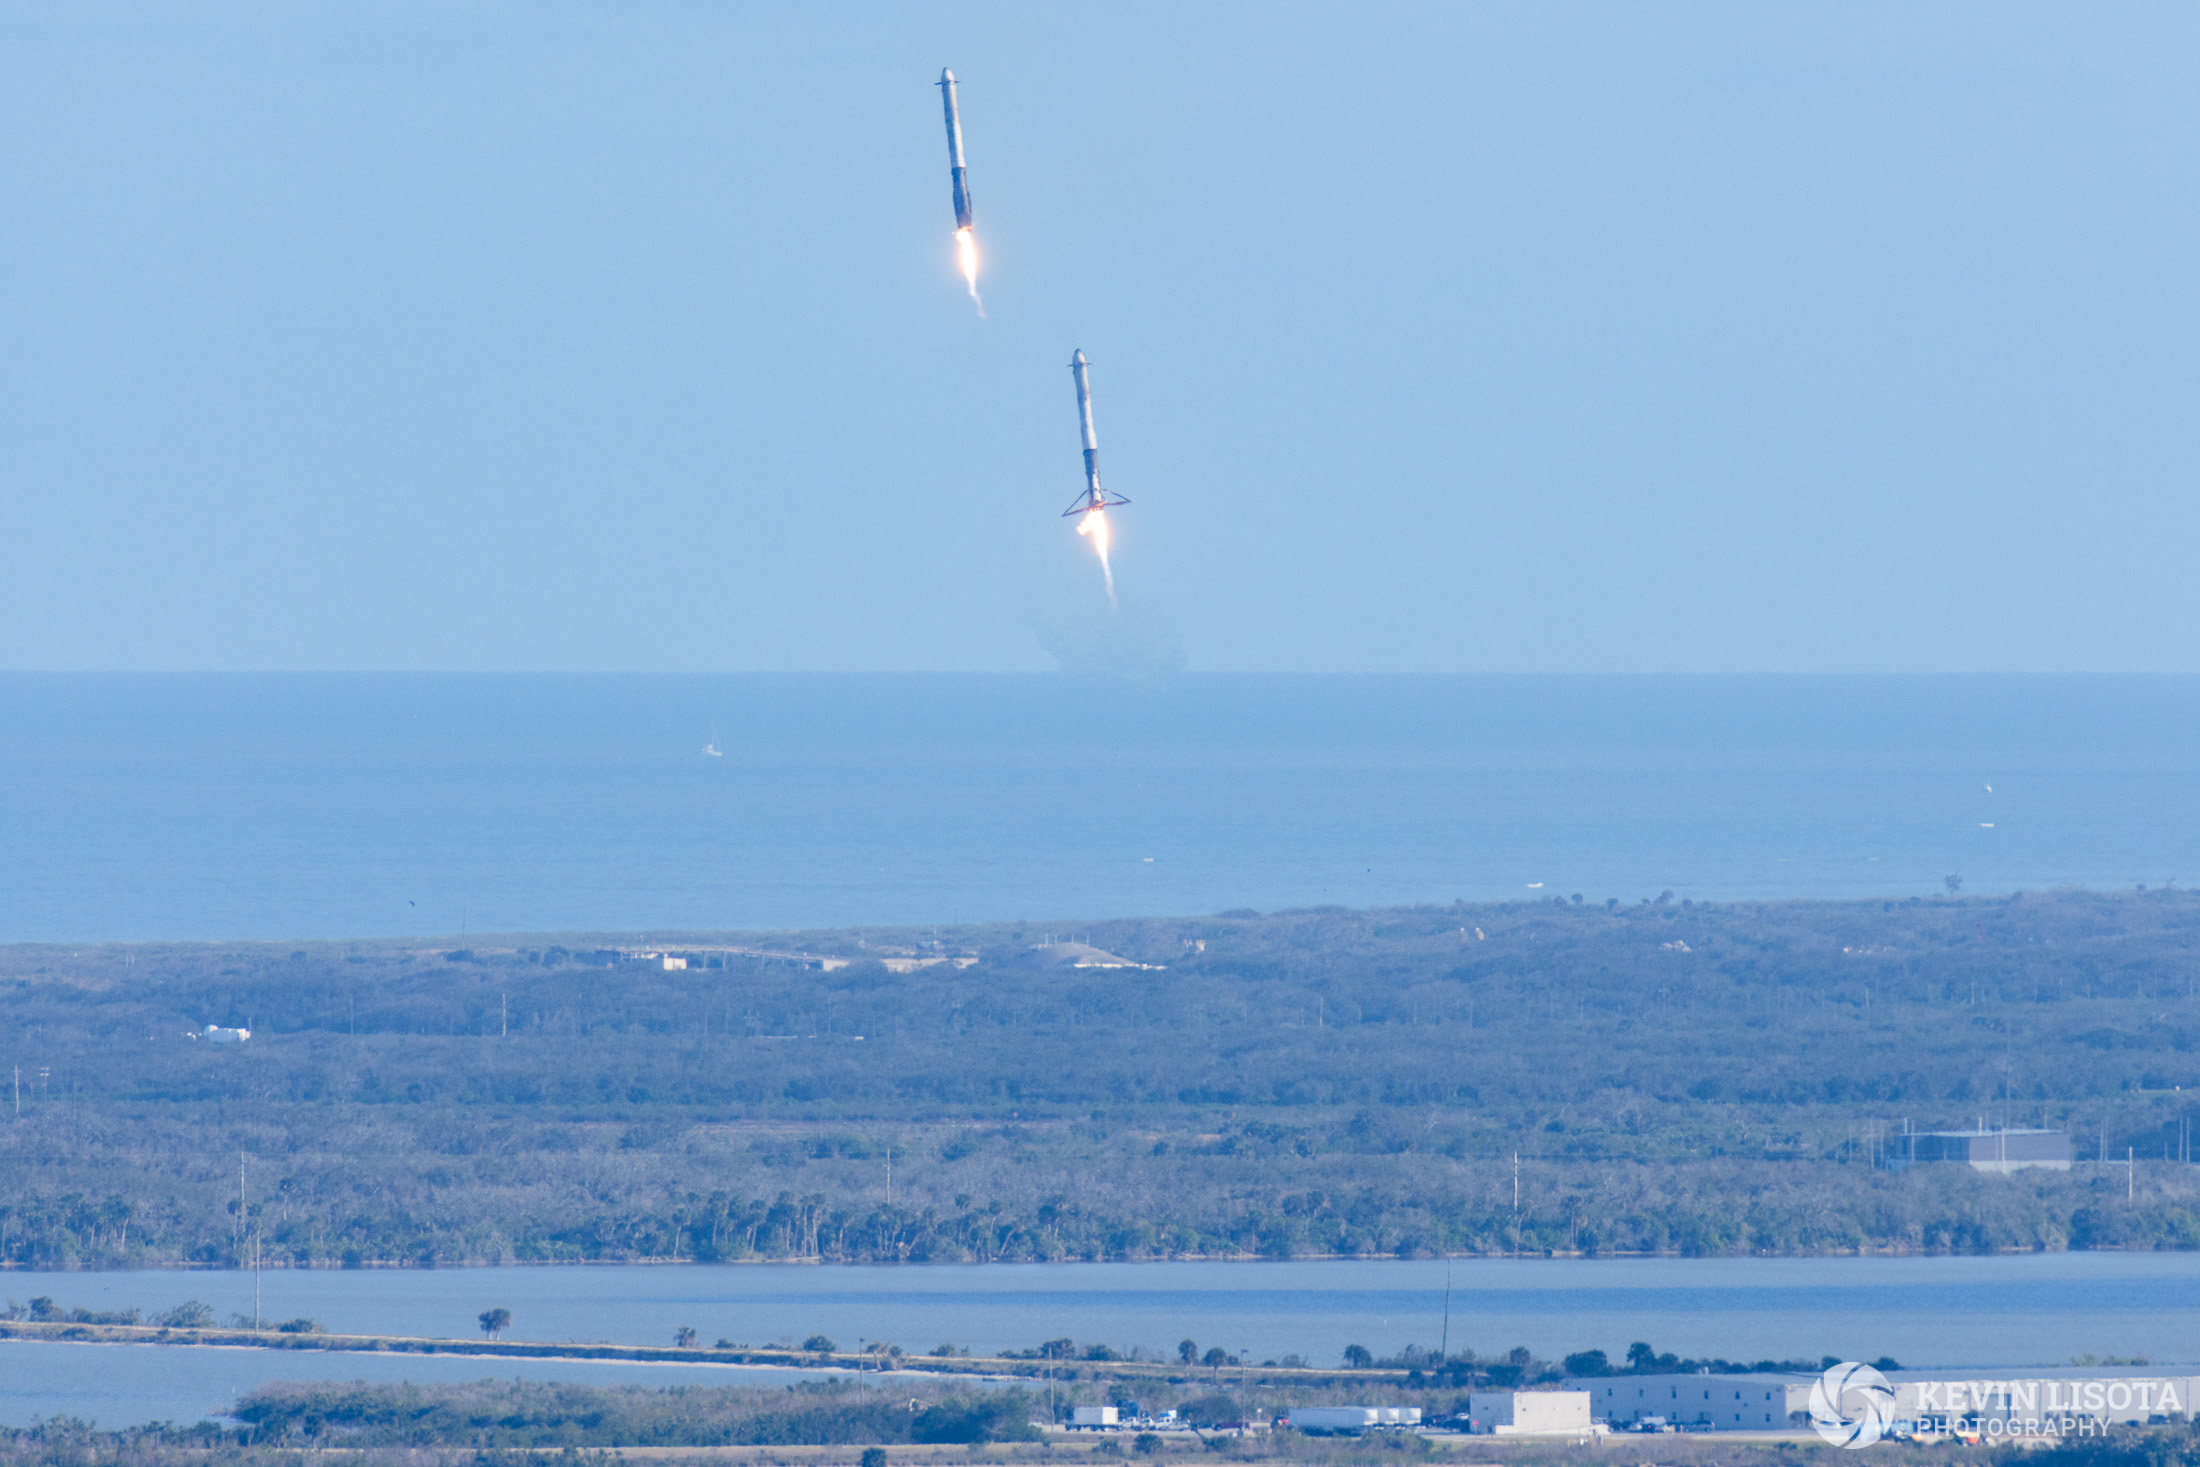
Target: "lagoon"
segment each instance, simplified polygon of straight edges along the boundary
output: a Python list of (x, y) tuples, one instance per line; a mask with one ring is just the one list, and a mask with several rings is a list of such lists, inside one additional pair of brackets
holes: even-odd
[[(263, 1276), (263, 1314), (273, 1320), (305, 1315), (342, 1332), (470, 1336), (483, 1309), (510, 1308), (515, 1340), (669, 1344), (677, 1327), (753, 1345), (828, 1334), (845, 1348), (882, 1340), (919, 1354), (945, 1342), (987, 1353), (1060, 1337), (1171, 1356), (1184, 1337), (1260, 1362), (1295, 1353), (1325, 1365), (1355, 1342), (1385, 1355), (1407, 1344), (1498, 1353), (1520, 1344), (1547, 1358), (1595, 1346), (1617, 1357), (1635, 1339), (1687, 1356), (1895, 1358), (1908, 1367), (2049, 1366), (2088, 1356), (2143, 1357), (2157, 1365), (2200, 1363), (2200, 1254), (2059, 1253), (1993, 1257), (1925, 1258), (1191, 1262), (894, 1267), (773, 1265), (553, 1267), (458, 1270), (272, 1271)], [(18, 1424), (63, 1411), (115, 1425), (220, 1413), (242, 1391), (276, 1378), (464, 1380), (486, 1377), (667, 1383), (787, 1380), (785, 1372), (564, 1361), (523, 1362), (10, 1342), (0, 1346), (0, 1420)], [(48, 1295), (64, 1308), (159, 1310), (196, 1297), (226, 1316), (253, 1310), (249, 1273), (14, 1273), (0, 1283), (9, 1299)]]

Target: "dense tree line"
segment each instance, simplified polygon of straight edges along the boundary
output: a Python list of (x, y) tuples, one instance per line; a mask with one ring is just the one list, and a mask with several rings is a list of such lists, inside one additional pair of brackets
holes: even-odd
[(912, 1409), (910, 1396), (852, 1387), (844, 1381), (804, 1382), (782, 1389), (594, 1387), (559, 1383), (484, 1380), (467, 1386), (371, 1385), (363, 1383), (280, 1384), (261, 1388), (244, 1398), (231, 1414), (251, 1429), (255, 1442), (320, 1448), (371, 1446), (425, 1447), (455, 1445), (482, 1447), (701, 1446), (932, 1442), (963, 1443), (1034, 1440), (1034, 1406), (1025, 1391), (952, 1391)]
[[(623, 960), (604, 938), (543, 937), (436, 950), (370, 943), (1, 949), (0, 1261), (29, 1265), (237, 1263), (255, 1243), (272, 1263), (319, 1266), (639, 1258), (968, 1259), (1469, 1252), (1780, 1253), (2200, 1246), (2189, 1093), (2200, 1084), (2200, 897), (2160, 890), (1857, 904), (1534, 903), (1093, 923), (1076, 936), (1148, 968), (1055, 967), (1035, 927), (749, 935), (741, 945), (849, 958), (833, 972), (725, 952), (731, 938), (691, 933), (667, 944), (692, 966)], [(2067, 1127), (2081, 1162), (2071, 1173), (1988, 1177), (1949, 1167), (1876, 1168), (1899, 1131), (1971, 1124)], [(957, 953), (979, 961), (894, 972), (881, 959)], [(190, 1037), (210, 1023), (253, 1028), (243, 1046)]]

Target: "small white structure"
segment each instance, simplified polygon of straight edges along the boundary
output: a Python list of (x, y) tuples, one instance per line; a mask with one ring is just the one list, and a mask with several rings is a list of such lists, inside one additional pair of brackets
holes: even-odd
[(1289, 1413), (1290, 1425), (1302, 1432), (1315, 1435), (1332, 1434), (1357, 1434), (1374, 1430), (1399, 1430), (1417, 1427), (1421, 1422), (1421, 1411), (1419, 1407), (1373, 1406), (1313, 1407), (1293, 1408)]
[(1470, 1396), (1470, 1429), (1474, 1434), (1588, 1436), (1596, 1430), (1591, 1418), (1591, 1393), (1587, 1391), (1538, 1390), (1526, 1391), (1473, 1392)]
[(1079, 1405), (1074, 1408), (1072, 1422), (1073, 1427), (1088, 1428), (1113, 1427), (1119, 1425), (1119, 1408), (1115, 1406)]
[(662, 959), (662, 966), (664, 971), (671, 971), (684, 970), (689, 966), (686, 957), (666, 955)]
[(209, 1023), (203, 1031), (203, 1037), (212, 1044), (241, 1044), (250, 1039), (251, 1033), (249, 1028), (225, 1028)]

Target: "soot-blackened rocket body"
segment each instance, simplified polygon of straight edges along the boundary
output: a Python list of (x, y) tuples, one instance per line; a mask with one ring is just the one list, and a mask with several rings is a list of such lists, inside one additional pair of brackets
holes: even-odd
[(1131, 502), (1126, 497), (1109, 492), (1102, 487), (1097, 462), (1097, 450), (1091, 403), (1088, 363), (1082, 351), (1074, 351), (1070, 366), (1075, 384), (1078, 405), (1086, 486), (1082, 494), (1064, 513), (1064, 518)]
[(951, 70), (943, 69), (939, 85), (943, 93), (943, 103), (951, 169), (954, 212), (957, 230), (968, 230), (974, 227), (973, 213), (965, 163), (955, 79)]

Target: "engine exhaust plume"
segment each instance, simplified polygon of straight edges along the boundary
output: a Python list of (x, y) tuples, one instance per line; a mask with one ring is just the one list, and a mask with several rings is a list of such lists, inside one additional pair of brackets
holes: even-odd
[(1101, 564), (1111, 610), (1117, 608), (1117, 599), (1113, 583), (1110, 559), (1110, 544), (1111, 530), (1103, 509), (1096, 507), (1085, 512), (1077, 526), (1077, 534), (1091, 538)]
[(956, 230), (955, 237), (959, 268), (966, 281), (967, 288), (981, 318), (985, 316), (983, 304), (976, 285), (978, 264), (973, 232), (969, 227)]

